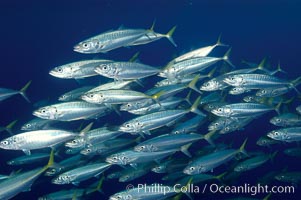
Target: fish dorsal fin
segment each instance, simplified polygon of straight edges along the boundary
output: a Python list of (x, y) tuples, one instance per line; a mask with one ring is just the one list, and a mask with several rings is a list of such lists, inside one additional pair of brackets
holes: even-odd
[(149, 31), (152, 31), (153, 33), (156, 22), (156, 19), (154, 19), (154, 20), (151, 27), (150, 27)]
[(84, 135), (89, 131), (90, 131), (93, 125), (93, 122), (91, 122), (91, 123), (87, 125), (84, 129), (80, 131), (80, 135), (83, 136)]

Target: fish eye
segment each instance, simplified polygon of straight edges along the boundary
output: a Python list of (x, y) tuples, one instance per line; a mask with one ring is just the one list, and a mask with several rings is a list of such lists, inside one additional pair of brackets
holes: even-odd
[(102, 69), (105, 70), (109, 69), (108, 68), (108, 66), (107, 65), (103, 65)]
[(128, 128), (131, 126), (128, 124), (124, 125)]
[(233, 77), (230, 78), (232, 81), (236, 79)]
[(194, 171), (195, 169), (195, 167), (190, 167), (190, 169), (189, 167), (190, 171)]
[(88, 45), (89, 44), (85, 43), (84, 42), (83, 47), (88, 47)]
[(220, 124), (218, 123), (213, 124), (216, 126), (217, 126)]
[(111, 158), (115, 161), (117, 160), (117, 157), (115, 157)]
[(92, 98), (94, 97), (94, 94), (90, 94), (89, 97)]
[(279, 122), (282, 120), (278, 118), (277, 117), (276, 121)]
[(86, 149), (86, 152), (90, 153), (91, 151), (91, 149)]
[(8, 141), (2, 141), (1, 143), (4, 145), (8, 145)]
[(222, 112), (222, 108), (219, 108), (218, 111), (221, 112)]
[(279, 134), (279, 132), (275, 131), (274, 134), (276, 136), (280, 135)]
[(131, 108), (131, 104), (130, 104), (125, 105), (129, 108), (130, 106)]
[(70, 141), (74, 144), (78, 142), (75, 140)]
[(265, 94), (266, 92), (266, 90), (262, 90), (261, 93)]
[(31, 127), (31, 124), (26, 124), (26, 127), (29, 128)]
[(41, 110), (42, 113), (46, 113), (46, 110), (44, 109)]
[(58, 68), (57, 71), (59, 72), (63, 72), (63, 69), (62, 68)]
[(174, 134), (179, 134), (180, 132), (179, 131), (175, 131)]

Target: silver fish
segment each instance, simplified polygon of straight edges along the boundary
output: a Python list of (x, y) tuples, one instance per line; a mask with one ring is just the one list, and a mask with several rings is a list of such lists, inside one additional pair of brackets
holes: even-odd
[(298, 115), (293, 113), (283, 113), (283, 114), (276, 116), (271, 119), (270, 118), (270, 123), (271, 123), (277, 126), (287, 127), (290, 126), (301, 126), (301, 116)]
[(53, 147), (58, 144), (62, 143), (75, 137), (77, 134), (71, 132), (60, 130), (39, 130), (37, 131), (33, 131), (21, 133), (10, 137), (5, 139), (0, 142), (0, 148), (4, 149), (15, 150), (20, 150), (24, 151), (27, 155), (30, 155), (30, 150), (39, 149), (50, 147)]
[(268, 133), (267, 136), (275, 140), (283, 141), (285, 142), (289, 142), (300, 141), (301, 139), (301, 127), (292, 127), (290, 128), (284, 128), (276, 130), (274, 130)]
[(192, 58), (201, 57), (205, 57), (209, 55), (212, 50), (219, 46), (228, 46), (222, 43), (221, 42), (221, 34), (218, 38), (217, 42), (215, 44), (204, 47), (203, 47), (197, 49), (184, 54), (178, 57), (171, 61), (174, 62), (180, 62), (180, 61)]
[(95, 68), (101, 64), (102, 63), (108, 63), (113, 61), (107, 60), (84, 60), (86, 61), (82, 61), (74, 62), (70, 63), (56, 67), (49, 72), (49, 74), (53, 76), (58, 78), (69, 79), (80, 79), (84, 78), (99, 75), (95, 72)]
[(143, 78), (154, 75), (158, 73), (159, 73), (160, 69), (155, 68), (141, 63), (131, 62), (110, 62), (112, 63), (107, 63), (101, 64), (95, 68), (95, 72), (99, 74), (108, 78), (112, 78), (115, 80), (134, 80)]
[(150, 32), (149, 30), (141, 29), (118, 29), (120, 30), (109, 31), (98, 35), (87, 39), (81, 42), (74, 46), (74, 51), (81, 53), (89, 54), (94, 53), (105, 53), (111, 50), (122, 47), (134, 42), (135, 41)]
[(80, 96), (84, 94), (86, 92), (87, 92), (93, 88), (95, 87), (92, 86), (86, 86), (78, 88), (77, 88), (61, 95), (62, 96), (59, 96), (58, 100), (61, 101), (69, 101), (78, 100)]
[(233, 103), (235, 104), (230, 104), (222, 106), (211, 111), (214, 114), (218, 116), (225, 117), (248, 117), (254, 115), (264, 114), (265, 113), (277, 109), (263, 104), (255, 103)]
[(30, 191), (32, 184), (38, 179), (40, 175), (45, 172), (46, 169), (53, 165), (53, 160), (54, 154), (52, 150), (47, 166), (43, 167), (37, 168), (33, 170), (17, 174), (4, 180), (0, 182), (0, 199), (3, 200), (7, 200), (12, 198), (18, 194), (25, 191)]
[(33, 114), (34, 115), (41, 118), (62, 121), (71, 121), (83, 119), (88, 119), (94, 117), (98, 115), (105, 114), (111, 111), (111, 110), (108, 106), (102, 105), (92, 104), (87, 102), (81, 101), (71, 101), (73, 102), (68, 102), (56, 104), (40, 108), (39, 109), (34, 111)]
[(49, 129), (49, 128), (52, 124), (56, 123), (56, 122), (52, 120), (37, 118), (35, 118), (22, 125), (21, 130), (25, 131), (29, 131), (45, 129)]
[(71, 184), (76, 184), (82, 181), (89, 179), (93, 177), (98, 176), (106, 170), (111, 166), (111, 164), (105, 163), (92, 163), (94, 164), (90, 164), (79, 167), (63, 173), (59, 175), (51, 181), (53, 182), (51, 183), (58, 184), (68, 184), (73, 183)]
[(228, 149), (215, 152), (198, 158), (193, 161), (187, 165), (187, 167), (182, 171), (186, 174), (191, 175), (203, 173), (210, 171), (224, 163), (228, 162), (229, 161), (235, 157), (238, 153), (245, 153), (244, 149), (247, 140), (246, 139), (242, 145), (241, 145), (240, 149)]

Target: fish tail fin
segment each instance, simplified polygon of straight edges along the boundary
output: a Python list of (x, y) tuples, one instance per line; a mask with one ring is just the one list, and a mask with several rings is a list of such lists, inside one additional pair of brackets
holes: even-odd
[(138, 136), (135, 140), (135, 143), (139, 144), (141, 142), (142, 138), (140, 135), (139, 138)]
[(239, 152), (242, 153), (248, 157), (249, 157), (249, 156), (245, 150), (245, 148), (248, 138), (246, 138), (241, 146), (240, 145)]
[(151, 96), (152, 99), (161, 106), (161, 104), (159, 100), (160, 97), (164, 94), (165, 94), (165, 91), (159, 91), (159, 92)]
[(201, 91), (197, 89), (196, 84), (199, 79), (200, 75), (201, 74), (197, 74), (193, 79), (188, 85), (189, 88), (199, 93), (199, 94), (203, 94), (202, 93)]
[(170, 200), (181, 200), (183, 195), (183, 193), (180, 193), (175, 196), (171, 198), (173, 199)]
[(214, 67), (207, 75), (208, 78), (212, 78), (217, 68), (218, 67)]
[(287, 74), (287, 72), (282, 69), (280, 63), (281, 62), (278, 62), (277, 69), (270, 74), (271, 75), (273, 75), (279, 72), (281, 72), (285, 74)]
[(216, 132), (216, 130), (215, 130), (208, 132), (205, 136), (204, 134), (204, 139), (211, 145), (214, 147), (215, 147), (215, 145), (211, 139)]
[(42, 171), (44, 171), (48, 169), (49, 167), (53, 166), (55, 162), (54, 161), (54, 157), (55, 153), (53, 152), (56, 150), (52, 149), (51, 151), (47, 165), (44, 167), (43, 167)]
[(229, 59), (229, 58), (232, 48), (229, 48), (229, 49), (222, 58), (225, 62), (229, 64), (232, 68), (236, 68), (235, 67), (231, 62)]
[(118, 116), (121, 116), (121, 114), (118, 108), (117, 109), (117, 105), (114, 105), (112, 104), (110, 105), (112, 109), (116, 112)]
[(206, 116), (206, 114), (205, 114), (198, 109), (198, 105), (200, 104), (201, 97), (199, 96), (195, 101), (189, 110), (189, 111), (201, 116)]
[(216, 179), (220, 181), (221, 181), (221, 179), (229, 172), (224, 172), (214, 177)]
[(17, 122), (19, 120), (15, 120), (13, 121), (6, 126), (5, 129), (8, 133), (9, 132), (10, 135), (14, 134), (12, 133), (12, 129)]
[[(193, 182), (191, 181), (193, 181), (193, 177), (191, 177), (188, 181), (186, 185), (186, 189), (187, 187), (188, 189)], [(184, 193), (189, 199), (193, 200), (193, 199), (190, 193), (187, 191), (188, 192), (184, 192)]]
[(138, 79), (134, 80), (136, 81), (133, 81), (143, 88), (144, 86), (142, 82)]
[(26, 101), (30, 103), (30, 101), (25, 92), (26, 92), (26, 91), (30, 85), (32, 81), (31, 80), (28, 82), (27, 83), (20, 91), (20, 94), (23, 96)]
[(301, 82), (301, 76), (299, 76), (299, 77), (295, 79), (291, 82), (294, 86), (298, 86)]
[(269, 200), (272, 194), (273, 193), (270, 193), (264, 197), (263, 200)]
[(97, 191), (101, 193), (103, 193), (102, 187), (103, 183), (104, 179), (105, 181), (105, 177), (103, 174), (99, 181), (96, 188), (95, 187), (95, 191)]
[(177, 26), (175, 26), (171, 28), (166, 35), (166, 37), (176, 48), (177, 46), (177, 45), (174, 41), (172, 37), (172, 35), (173, 35), (175, 30)]
[(269, 157), (272, 163), (274, 163), (274, 159), (278, 152), (279, 151), (275, 151), (275, 152), (269, 155)]
[(190, 89), (187, 95), (184, 100), (185, 101), (190, 105), (192, 105), (192, 104), (190, 100), (192, 92)]
[(295, 98), (293, 95), (291, 98), (284, 101), (283, 100), (283, 104), (288, 104), (292, 103)]
[(301, 82), (301, 76), (299, 76), (299, 77), (292, 81), (291, 82), (290, 84), (297, 93), (299, 97), (300, 95), (301, 97), (301, 95), (300, 91), (296, 88)]
[(229, 45), (222, 43), (221, 40), (222, 33), (220, 33), (220, 34), (215, 45), (216, 46), (229, 46)]
[(138, 61), (138, 57), (140, 53), (139, 51), (135, 53), (129, 60), (129, 62), (134, 62)]
[(191, 158), (192, 156), (188, 150), (188, 149), (192, 144), (193, 143), (188, 143), (190, 144), (187, 144), (181, 147), (181, 152), (182, 152), (186, 155)]
[(280, 108), (283, 102), (283, 100), (281, 100), (276, 106), (275, 108), (274, 108), (278, 115), (280, 115)]

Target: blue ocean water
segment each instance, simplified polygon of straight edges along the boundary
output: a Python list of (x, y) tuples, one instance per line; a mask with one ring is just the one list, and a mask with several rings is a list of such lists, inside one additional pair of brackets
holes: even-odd
[[(222, 41), (232, 47), (231, 61), (239, 68), (242, 59), (257, 63), (266, 56), (273, 67), (280, 62), (287, 74), (283, 75), (286, 79), (293, 79), (301, 75), (301, 61), (299, 53), (301, 49), (301, 19), (300, 14), (301, 2), (296, 0), (289, 1), (281, 0), (254, 1), (222, 0), (181, 0), (177, 1), (167, 0), (141, 1), (137, 0), (117, 1), (104, 0), (72, 1), (34, 1), (1, 0), (0, 5), (1, 47), (0, 87), (19, 89), (31, 79), (32, 83), (28, 91), (28, 95), (32, 102), (44, 101), (55, 102), (58, 96), (65, 92), (78, 86), (77, 81), (58, 79), (47, 74), (52, 68), (70, 62), (86, 59), (102, 58), (118, 60), (129, 60), (137, 51), (141, 52), (139, 58), (141, 62), (154, 66), (162, 67), (173, 58), (198, 47), (214, 44), (220, 34), (222, 34)], [(148, 44), (134, 47), (117, 49), (105, 54), (94, 54), (90, 55), (80, 54), (73, 51), (73, 46), (84, 39), (108, 30), (115, 29), (121, 26), (132, 28), (149, 28), (156, 19), (155, 31), (165, 33), (175, 25), (178, 25), (173, 37), (178, 46), (176, 48), (165, 39)], [(287, 166), (289, 171), (300, 171), (301, 160), (285, 156), (282, 152), (285, 148), (297, 146), (296, 144), (282, 144), (274, 146), (270, 149), (257, 147), (254, 141), (275, 127), (267, 121), (276, 114), (271, 112), (250, 124), (245, 130), (225, 135), (220, 141), (238, 147), (246, 137), (250, 138), (247, 147), (247, 151), (280, 151), (273, 163), (269, 163), (258, 169), (243, 174), (239, 179), (239, 183), (246, 183), (255, 184), (257, 178), (271, 171), (280, 171)], [(32, 118), (33, 104), (29, 104), (20, 96), (15, 96), (0, 103), (0, 125), (4, 126), (17, 118), (18, 122), (14, 130), (17, 134), (21, 125)], [(42, 177), (34, 184), (31, 192), (22, 193), (12, 199), (34, 199), (48, 192), (64, 188), (70, 188), (70, 186), (55, 186), (50, 184), (49, 179)], [(106, 199), (114, 193), (125, 189), (126, 184), (109, 181), (104, 183), (103, 194), (97, 193), (90, 199)], [(8, 174), (21, 168), (13, 168), (6, 165), (6, 161), (23, 153), (14, 151), (0, 150), (0, 174)], [(195, 195), (195, 199), (224, 199), (239, 195), (209, 194)], [(295, 194), (281, 194), (273, 195), (270, 199), (300, 199), (300, 188), (295, 188)], [(161, 177), (153, 173), (132, 183), (159, 182)], [(114, 115), (110, 117), (115, 125), (121, 124), (125, 120)], [(294, 105), (287, 105), (293, 110), (300, 101), (295, 101)], [(3, 132), (0, 136), (1, 140), (9, 135)], [(220, 56), (221, 54), (218, 49), (213, 55)], [(256, 198), (263, 198), (264, 194), (259, 194)], [(275, 185), (282, 185), (278, 181)], [(98, 79), (96, 84), (102, 81)]]

